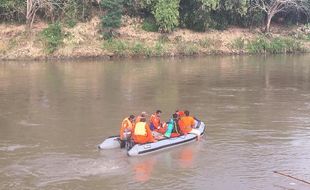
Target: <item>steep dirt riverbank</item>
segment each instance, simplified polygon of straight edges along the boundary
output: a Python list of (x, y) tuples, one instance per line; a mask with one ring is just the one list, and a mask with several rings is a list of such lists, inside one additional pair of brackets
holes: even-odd
[[(96, 17), (86, 23), (79, 23), (72, 28), (62, 26), (62, 41), (53, 53), (46, 52), (46, 44), (42, 38), (41, 31), (49, 25), (43, 22), (36, 23), (31, 32), (25, 32), (25, 25), (16, 25), (0, 24), (0, 60), (21, 60), (28, 59), (32, 60), (41, 59), (59, 59), (92, 58), (133, 57), (178, 56), (203, 55), (223, 54), (227, 55), (234, 54), (240, 54), (255, 53), (255, 51), (248, 48), (248, 44), (264, 35), (259, 28), (251, 30), (241, 28), (231, 27), (223, 31), (212, 30), (201, 33), (195, 32), (185, 29), (178, 29), (170, 34), (162, 34), (155, 32), (149, 32), (142, 30), (140, 19), (124, 17), (122, 26), (118, 31), (119, 37), (111, 41), (105, 41), (100, 34), (99, 29), (100, 23), (100, 19)], [(301, 27), (286, 27), (274, 26), (272, 32), (266, 38), (288, 38), (299, 43), (302, 48), (298, 48), (297, 52), (309, 52), (310, 46), (309, 31), (306, 31), (305, 26)], [(282, 53), (277, 51), (274, 53)]]

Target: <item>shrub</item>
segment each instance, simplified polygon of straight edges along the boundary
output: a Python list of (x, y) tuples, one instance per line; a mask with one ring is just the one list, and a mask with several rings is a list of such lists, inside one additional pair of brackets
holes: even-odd
[(198, 40), (200, 41), (198, 42), (201, 47), (206, 48), (211, 48), (213, 47), (218, 48), (222, 46), (222, 41), (219, 39), (210, 38), (206, 38), (202, 40)]
[(46, 45), (46, 49), (48, 53), (53, 53), (58, 47), (62, 42), (63, 38), (62, 32), (61, 25), (59, 22), (55, 22), (57, 23), (51, 24), (41, 32), (43, 40), (44, 41)]
[(165, 51), (164, 43), (160, 42), (162, 41), (157, 41), (154, 48), (154, 54), (158, 56), (164, 55)]
[(295, 40), (291, 38), (276, 37), (276, 38), (269, 39), (263, 36), (260, 36), (253, 40), (248, 42), (247, 48), (250, 53), (274, 53), (272, 54), (281, 53), (288, 53), (301, 52), (305, 51), (303, 44), (299, 41)]
[(118, 55), (124, 55), (126, 51), (126, 50), (128, 47), (128, 42), (116, 39), (108, 39), (110, 40), (106, 40), (103, 44), (103, 49), (105, 49), (114, 53)]
[(108, 12), (101, 18), (102, 23), (103, 35), (105, 39), (109, 39), (116, 36), (115, 35), (114, 29), (119, 28), (121, 24), (121, 20), (123, 4), (123, 0), (101, 0), (101, 6)]
[(248, 42), (247, 48), (250, 53), (266, 53), (266, 51), (268, 48), (269, 44), (267, 40), (268, 39), (262, 36), (260, 36), (253, 40)]
[(178, 53), (182, 55), (193, 55), (198, 54), (199, 50), (196, 44), (191, 42), (186, 42), (188, 43), (179, 43), (177, 46)]
[(158, 0), (154, 8), (153, 14), (154, 14), (155, 19), (160, 31), (166, 33), (170, 32), (176, 27), (179, 25), (179, 4), (180, 0), (168, 0), (170, 1), (162, 0)]
[(136, 54), (140, 55), (145, 53), (145, 51), (146, 47), (140, 42), (135, 42), (132, 48), (132, 52), (135, 54)]
[(240, 50), (244, 49), (245, 45), (245, 40), (241, 37), (234, 39), (231, 44), (232, 48)]
[(157, 27), (156, 23), (154, 19), (146, 18), (148, 19), (144, 19), (142, 25), (142, 29), (149, 32), (157, 32), (158, 30), (158, 25)]

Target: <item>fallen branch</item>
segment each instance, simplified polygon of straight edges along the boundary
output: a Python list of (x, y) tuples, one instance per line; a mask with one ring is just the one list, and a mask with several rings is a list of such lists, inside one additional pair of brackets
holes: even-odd
[(273, 172), (276, 173), (280, 175), (281, 175), (294, 179), (302, 182), (310, 185), (310, 182), (300, 179), (297, 178), (289, 175), (287, 174), (286, 174), (276, 171)]

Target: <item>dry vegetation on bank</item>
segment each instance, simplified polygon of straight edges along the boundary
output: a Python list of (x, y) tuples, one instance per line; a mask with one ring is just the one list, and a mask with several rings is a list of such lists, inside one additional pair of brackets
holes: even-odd
[(310, 48), (310, 26), (293, 27), (275, 26), (269, 35), (264, 35), (259, 28), (253, 30), (231, 27), (223, 31), (212, 30), (202, 33), (184, 29), (178, 29), (169, 34), (163, 34), (156, 32), (147, 32), (142, 29), (142, 20), (138, 18), (123, 17), (123, 24), (118, 30), (119, 37), (112, 40), (105, 41), (100, 34), (100, 19), (95, 17), (89, 22), (83, 23), (79, 23), (72, 28), (61, 25), (61, 40), (55, 51), (47, 51), (46, 42), (42, 36), (42, 31), (49, 26), (44, 22), (35, 23), (31, 33), (25, 32), (25, 26), (0, 24), (0, 59), (5, 60), (10, 60), (64, 58), (93, 58), (100, 57), (104, 58), (119, 57), (130, 57), (137, 56), (141, 57), (168, 56), (228, 54), (263, 53), (285, 53), (308, 52)]

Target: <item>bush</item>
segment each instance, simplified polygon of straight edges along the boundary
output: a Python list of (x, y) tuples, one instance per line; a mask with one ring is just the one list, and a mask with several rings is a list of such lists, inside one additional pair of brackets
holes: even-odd
[(231, 44), (232, 48), (240, 50), (244, 49), (245, 45), (245, 40), (241, 37), (234, 39)]
[(303, 44), (299, 41), (295, 40), (291, 38), (276, 37), (276, 38), (269, 39), (263, 36), (260, 36), (253, 40), (248, 42), (247, 48), (250, 53), (270, 53), (274, 54), (279, 53), (290, 53), (301, 52), (305, 51)]
[(105, 41), (103, 45), (103, 49), (105, 49), (114, 53), (118, 55), (124, 55), (126, 51), (126, 50), (128, 47), (128, 42), (116, 39), (110, 39), (106, 41)]
[(187, 43), (179, 43), (177, 46), (178, 53), (182, 55), (193, 55), (198, 54), (199, 50), (196, 44), (192, 43), (193, 42), (189, 42)]
[(45, 41), (47, 52), (49, 53), (53, 53), (58, 47), (62, 42), (63, 38), (62, 32), (61, 25), (59, 22), (55, 22), (57, 23), (51, 24), (41, 32), (44, 43)]
[(268, 48), (269, 44), (267, 40), (268, 39), (262, 36), (260, 36), (253, 40), (248, 42), (247, 48), (250, 53), (266, 53), (266, 51)]
[(140, 55), (145, 53), (145, 51), (146, 47), (140, 42), (135, 42), (132, 48), (132, 52), (135, 54), (139, 54)]
[(170, 32), (176, 27), (179, 25), (179, 4), (180, 0), (168, 0), (170, 1), (162, 0), (158, 0), (154, 8), (153, 14), (154, 14), (155, 19), (160, 31), (166, 33)]
[(26, 7), (25, 1), (23, 0), (0, 0), (0, 22), (3, 21), (16, 22), (21, 22), (26, 20), (24, 10)]
[(200, 2), (193, 0), (190, 1), (186, 0), (181, 0), (180, 5), (180, 23), (181, 27), (184, 27), (196, 31), (200, 32), (204, 32), (208, 26), (208, 24), (210, 20), (210, 10), (207, 8), (203, 8), (204, 6), (202, 2)]
[(206, 38), (202, 40), (199, 40), (199, 45), (204, 48), (211, 48), (213, 47), (218, 48), (222, 46), (222, 41), (219, 39), (210, 38)]
[(107, 11), (106, 15), (103, 16), (101, 20), (102, 22), (103, 35), (105, 39), (109, 39), (115, 37), (115, 34), (114, 29), (119, 28), (121, 24), (121, 20), (123, 5), (123, 0), (101, 0), (101, 6)]
[(157, 27), (156, 23), (154, 19), (146, 18), (148, 19), (144, 19), (142, 25), (142, 29), (149, 32), (157, 32), (158, 30), (158, 25)]
[(165, 50), (164, 43), (160, 42), (162, 41), (157, 41), (154, 48), (154, 54), (158, 56), (164, 55), (165, 54)]

